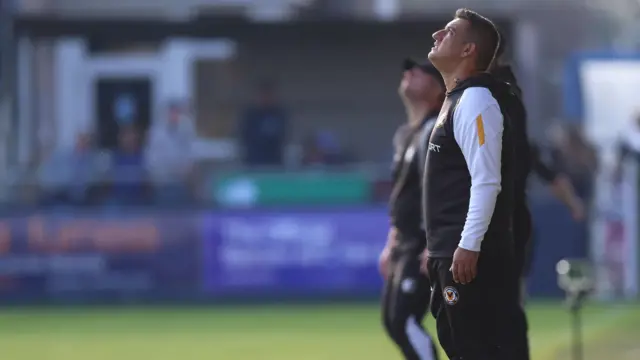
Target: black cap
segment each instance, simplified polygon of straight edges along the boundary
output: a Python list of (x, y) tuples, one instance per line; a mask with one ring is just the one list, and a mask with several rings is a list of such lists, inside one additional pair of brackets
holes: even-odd
[(420, 63), (410, 58), (406, 58), (403, 63), (403, 71), (407, 71), (417, 67), (417, 68), (421, 69), (424, 73), (428, 74), (434, 77), (440, 85), (444, 88), (446, 88), (444, 80), (442, 76), (438, 70), (429, 62)]

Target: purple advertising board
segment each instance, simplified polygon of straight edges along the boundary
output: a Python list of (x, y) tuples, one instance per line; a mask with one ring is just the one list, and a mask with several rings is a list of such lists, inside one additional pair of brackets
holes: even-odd
[(180, 213), (166, 213), (147, 211), (134, 213), (125, 211), (113, 215), (83, 210), (63, 213), (40, 213), (17, 217), (0, 219), (0, 301), (36, 301), (131, 300), (139, 298), (156, 299), (175, 297), (179, 294), (194, 294), (201, 288), (197, 258), (200, 243), (197, 232), (199, 221), (198, 212)]
[(204, 219), (203, 254), (203, 277), (204, 291), (213, 295), (297, 296), (316, 295), (363, 295), (379, 292), (381, 281), (377, 268), (378, 256), (385, 242), (389, 226), (389, 220), (385, 207), (360, 209), (295, 211), (260, 211), (252, 210), (215, 214)]

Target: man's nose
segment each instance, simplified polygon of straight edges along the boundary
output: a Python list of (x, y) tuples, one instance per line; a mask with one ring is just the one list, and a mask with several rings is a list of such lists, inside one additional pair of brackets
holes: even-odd
[(439, 30), (432, 34), (432, 38), (437, 41), (442, 37), (443, 30)]

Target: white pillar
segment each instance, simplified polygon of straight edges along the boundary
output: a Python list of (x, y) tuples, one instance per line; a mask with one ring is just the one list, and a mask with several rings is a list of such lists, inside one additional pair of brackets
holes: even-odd
[(88, 90), (84, 81), (86, 77), (85, 54), (85, 42), (80, 38), (69, 38), (57, 41), (54, 52), (54, 75), (55, 103), (54, 107), (56, 114), (56, 147), (68, 147), (73, 146), (76, 134), (76, 128), (89, 125), (90, 119), (85, 117), (88, 98)]

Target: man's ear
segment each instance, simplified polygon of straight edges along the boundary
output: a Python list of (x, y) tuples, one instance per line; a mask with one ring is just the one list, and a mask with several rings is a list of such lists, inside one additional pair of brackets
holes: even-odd
[(465, 45), (465, 46), (462, 53), (463, 57), (467, 57), (471, 56), (476, 49), (476, 44), (471, 42), (466, 44)]

